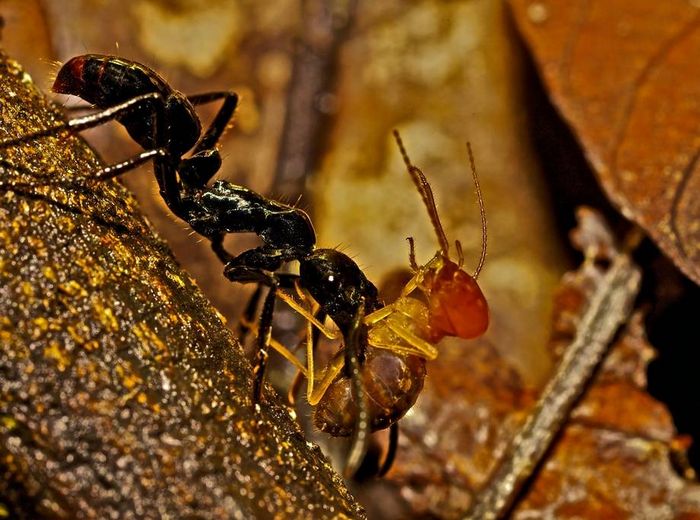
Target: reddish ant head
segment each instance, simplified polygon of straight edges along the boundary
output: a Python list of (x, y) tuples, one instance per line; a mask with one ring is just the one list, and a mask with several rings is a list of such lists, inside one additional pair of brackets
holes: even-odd
[(395, 129), (394, 135), (409, 173), (421, 196), (428, 211), (440, 245), (440, 249), (433, 259), (424, 266), (418, 267), (414, 261), (413, 241), (411, 240), (411, 259), (416, 271), (418, 285), (428, 297), (430, 337), (430, 341), (437, 342), (445, 336), (454, 336), (466, 339), (473, 339), (484, 334), (488, 327), (489, 321), (488, 304), (476, 280), (485, 260), (487, 240), (485, 210), (470, 145), (468, 149), (473, 177), (478, 197), (482, 223), (482, 251), (478, 266), (473, 276), (462, 270), (462, 251), (458, 241), (459, 264), (449, 258), (449, 245), (438, 215), (431, 187), (422, 171), (411, 163), (399, 134)]
[(475, 278), (464, 271), (455, 262), (448, 260), (439, 269), (427, 271), (423, 283), (428, 294), (430, 318), (429, 322), (430, 330), (430, 341), (437, 342), (445, 336), (454, 336), (466, 339), (474, 339), (484, 334), (488, 327), (489, 321), (489, 312), (486, 300)]

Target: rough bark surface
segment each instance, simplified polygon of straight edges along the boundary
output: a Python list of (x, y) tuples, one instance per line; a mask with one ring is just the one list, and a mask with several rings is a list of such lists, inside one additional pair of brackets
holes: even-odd
[[(231, 332), (139, 214), (131, 195), (116, 182), (94, 183), (88, 179), (100, 164), (81, 140), (64, 132), (0, 151), (0, 453), (0, 509), (11, 516), (70, 518), (148, 517), (152, 518), (291, 517), (355, 517), (364, 515), (315, 446), (309, 444), (270, 391), (257, 412), (250, 399), (251, 369)], [(3, 141), (61, 123), (62, 114), (48, 103), (16, 63), (0, 55), (0, 137)], [(52, 181), (44, 187), (23, 187), (21, 183)]]

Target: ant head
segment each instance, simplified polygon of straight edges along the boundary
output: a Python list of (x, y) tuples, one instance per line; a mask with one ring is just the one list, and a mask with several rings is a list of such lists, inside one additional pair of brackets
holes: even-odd
[(366, 277), (357, 264), (345, 254), (333, 249), (317, 249), (300, 261), (300, 283), (322, 307), (338, 326), (345, 335), (352, 327), (352, 323), (359, 307), (363, 305), (367, 313), (371, 312), (380, 306), (377, 289)]
[[(431, 340), (436, 341), (447, 335), (470, 339), (481, 335), (487, 330), (489, 319), (487, 302), (476, 280), (485, 262), (487, 239), (486, 215), (471, 148), (467, 143), (473, 178), (479, 203), (482, 227), (482, 250), (478, 265), (473, 275), (469, 275), (462, 269), (463, 255), (460, 241), (455, 242), (458, 255), (458, 263), (454, 262), (449, 255), (449, 244), (440, 220), (431, 187), (422, 171), (411, 163), (398, 131), (394, 129), (394, 135), (408, 172), (424, 202), (441, 248), (428, 264), (417, 268), (420, 288), (425, 292), (429, 300)], [(414, 264), (414, 252), (411, 246), (411, 259)]]

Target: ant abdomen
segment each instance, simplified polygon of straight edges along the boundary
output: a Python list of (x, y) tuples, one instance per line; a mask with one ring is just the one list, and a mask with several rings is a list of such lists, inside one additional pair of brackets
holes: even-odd
[[(365, 350), (365, 356), (361, 371), (363, 386), (367, 400), (371, 431), (383, 430), (399, 420), (414, 404), (423, 387), (424, 379), (426, 374), (425, 359), (412, 355), (402, 356), (385, 349), (373, 348)], [(319, 429), (334, 436), (350, 436), (357, 427), (357, 405), (353, 397), (351, 379), (343, 374), (331, 384), (316, 407), (314, 414), (314, 425)]]
[(201, 133), (201, 125), (192, 105), (183, 94), (169, 86), (165, 80), (154, 71), (138, 63), (107, 55), (88, 54), (71, 58), (58, 72), (52, 90), (57, 93), (77, 96), (99, 108), (105, 109), (146, 94), (158, 93), (162, 96), (167, 126), (177, 130), (155, 128), (154, 106), (136, 107), (129, 112), (119, 115), (116, 119), (124, 125), (132, 139), (145, 149), (151, 149), (167, 144), (158, 142), (158, 135), (167, 135), (167, 143), (169, 151), (178, 157), (194, 146)]

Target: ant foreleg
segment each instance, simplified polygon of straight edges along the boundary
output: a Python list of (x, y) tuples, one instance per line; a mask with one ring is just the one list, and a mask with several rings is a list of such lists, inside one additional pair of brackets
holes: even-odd
[[(259, 282), (255, 290), (251, 295), (246, 305), (239, 323), (238, 330), (239, 340), (243, 343), (250, 332), (250, 328), (247, 324), (252, 322), (257, 310), (260, 298), (262, 294), (262, 288), (270, 283), (266, 282)], [(294, 282), (298, 277), (297, 275), (284, 273), (279, 273), (274, 275), (277, 280), (278, 287), (285, 287), (293, 286)], [(244, 283), (243, 279), (235, 280), (236, 281)], [(229, 279), (234, 275), (228, 275)]]
[(223, 243), (225, 235), (224, 233), (220, 233), (210, 239), (212, 249), (222, 263), (227, 264), (233, 260), (234, 256), (228, 253), (224, 247)]
[(244, 310), (238, 326), (238, 337), (240, 342), (243, 343), (247, 337), (251, 330), (249, 324), (253, 322), (253, 318), (256, 313), (263, 288), (263, 284), (258, 284), (248, 301)]
[(257, 342), (257, 355), (254, 369), (253, 394), (253, 403), (256, 404), (261, 401), (265, 372), (269, 355), (268, 348), (271, 337), (272, 322), (277, 285), (272, 283), (265, 298), (259, 322)]
[(345, 347), (345, 368), (349, 375), (353, 394), (353, 399), (357, 407), (356, 421), (345, 468), (345, 475), (349, 477), (355, 474), (359, 468), (367, 450), (370, 432), (370, 423), (367, 399), (364, 388), (360, 359), (362, 351), (362, 333), (366, 331), (363, 326), (364, 312), (364, 297), (352, 322)]
[[(251, 323), (263, 286), (269, 286), (269, 291), (265, 298), (259, 320), (257, 335), (257, 353), (254, 371), (253, 398), (254, 403), (258, 403), (261, 396), (268, 356), (268, 349), (271, 337), (274, 306), (278, 287), (289, 285), (293, 285), (298, 275), (286, 274), (276, 274), (268, 272), (262, 269), (245, 265), (235, 265), (236, 258), (225, 266), (224, 275), (231, 281), (242, 283), (257, 282), (258, 287), (247, 304), (245, 313), (245, 322)], [(246, 335), (250, 328), (246, 326)]]

